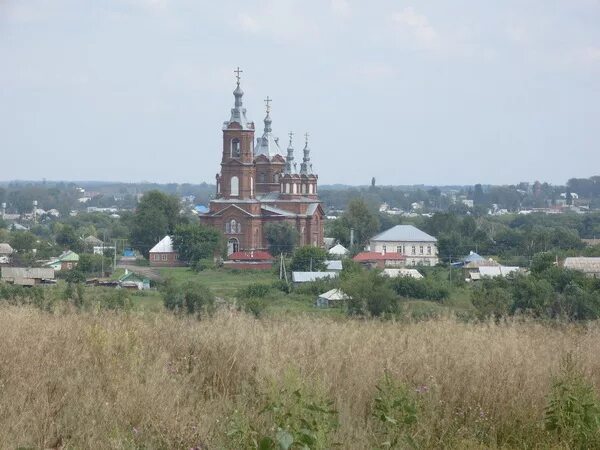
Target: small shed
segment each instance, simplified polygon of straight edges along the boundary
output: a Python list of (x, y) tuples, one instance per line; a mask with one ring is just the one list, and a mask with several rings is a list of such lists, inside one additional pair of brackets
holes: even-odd
[(343, 292), (339, 289), (332, 289), (318, 296), (315, 304), (317, 307), (324, 308), (337, 307), (343, 305), (350, 297)]
[(175, 267), (184, 265), (179, 260), (179, 255), (174, 249), (172, 239), (171, 237), (167, 235), (152, 248), (149, 252), (150, 265), (152, 266)]
[(328, 271), (339, 272), (343, 270), (343, 265), (341, 260), (329, 260), (324, 262), (326, 267), (327, 272)]

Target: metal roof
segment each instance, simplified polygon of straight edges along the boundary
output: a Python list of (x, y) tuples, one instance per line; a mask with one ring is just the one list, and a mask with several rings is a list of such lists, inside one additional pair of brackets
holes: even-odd
[(7, 267), (1, 267), (1, 275), (3, 279), (54, 279), (54, 269), (50, 268), (29, 268)]
[(328, 260), (330, 261), (325, 261), (325, 265), (326, 265), (328, 271), (340, 271), (343, 269), (343, 265), (341, 260)]
[(280, 215), (288, 217), (296, 217), (297, 215), (288, 211), (268, 205), (262, 205), (261, 208), (262, 209), (269, 212)]
[(332, 289), (318, 296), (320, 298), (328, 300), (346, 300), (350, 298), (344, 293), (344, 292), (339, 289)]
[(310, 282), (315, 281), (320, 279), (331, 278), (337, 278), (339, 274), (336, 272), (292, 272), (292, 279), (294, 283)]
[(343, 246), (344, 245), (338, 244), (328, 250), (328, 252), (332, 254), (337, 255), (343, 256), (348, 254), (349, 252), (350, 251)]
[(519, 271), (520, 269), (519, 267), (511, 266), (495, 266), (491, 267), (487, 266), (483, 266), (478, 269), (481, 276), (484, 277), (495, 277), (500, 276), (504, 277), (511, 273)]
[(384, 261), (401, 260), (405, 260), (406, 256), (402, 254), (394, 252), (383, 253), (377, 252), (373, 252), (365, 251), (356, 255), (352, 260), (359, 262)]
[(423, 278), (423, 275), (419, 271), (415, 269), (399, 268), (387, 268), (383, 270), (383, 273), (391, 278), (400, 277), (398, 276), (411, 277), (417, 279)]
[(371, 241), (406, 242), (437, 242), (437, 239), (420, 230), (412, 225), (397, 225), (377, 235), (370, 239)]
[(170, 253), (174, 252), (173, 245), (171, 237), (167, 235), (153, 247), (150, 251), (150, 253)]

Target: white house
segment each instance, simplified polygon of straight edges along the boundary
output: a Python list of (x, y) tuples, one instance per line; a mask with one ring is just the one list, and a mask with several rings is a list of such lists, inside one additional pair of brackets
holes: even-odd
[(438, 256), (437, 239), (420, 230), (412, 225), (397, 225), (371, 238), (369, 248), (371, 252), (384, 254), (389, 253), (396, 253), (406, 256), (406, 266), (414, 266), (418, 265), (433, 266), (439, 263)]

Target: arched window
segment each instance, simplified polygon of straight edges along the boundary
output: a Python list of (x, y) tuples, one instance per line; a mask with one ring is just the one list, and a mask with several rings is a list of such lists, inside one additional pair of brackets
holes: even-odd
[(259, 176), (259, 183), (265, 183), (266, 181), (266, 174), (264, 173), (260, 173)]
[(306, 184), (302, 184), (302, 193), (305, 194), (307, 193), (307, 188)]
[(254, 181), (253, 177), (250, 177), (250, 197), (253, 197), (254, 195)]
[(313, 194), (313, 184), (309, 184), (309, 194)]
[(297, 183), (293, 183), (293, 194), (296, 194), (298, 190), (297, 185), (298, 187)]
[(241, 147), (240, 140), (236, 138), (235, 138), (231, 140), (231, 157), (232, 157), (236, 158), (241, 156)]
[(286, 188), (285, 190), (288, 195), (290, 192), (290, 183), (286, 183)]
[(273, 175), (273, 182), (277, 183), (278, 181), (279, 183), (279, 174), (277, 173)]
[(233, 176), (230, 181), (230, 195), (233, 196), (239, 196), (239, 180), (237, 176)]

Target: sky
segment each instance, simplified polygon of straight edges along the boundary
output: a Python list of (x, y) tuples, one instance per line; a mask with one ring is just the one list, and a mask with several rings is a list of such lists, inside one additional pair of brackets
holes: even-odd
[(239, 66), (247, 116), (256, 123), (257, 137), (262, 134), (266, 95), (271, 98), (273, 130), (286, 148), (288, 132), (293, 130), (297, 161), (301, 156), (303, 134), (308, 131), (313, 165), (321, 184), (369, 184), (373, 176), (380, 185), (510, 184), (538, 180), (562, 185), (570, 178), (600, 175), (600, 0), (407, 1), (401, 0), (89, 0), (0, 0), (0, 179), (88, 180), (211, 183), (219, 170), (223, 121), (229, 118), (235, 84), (234, 69)]

